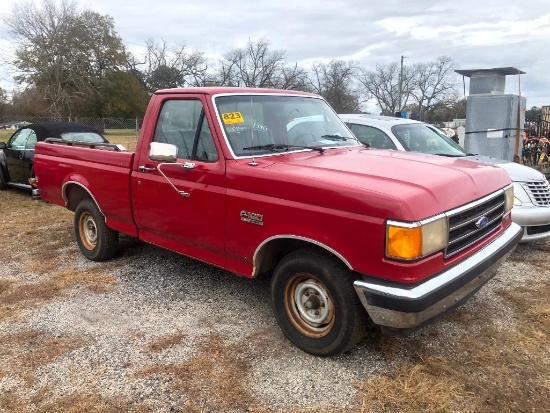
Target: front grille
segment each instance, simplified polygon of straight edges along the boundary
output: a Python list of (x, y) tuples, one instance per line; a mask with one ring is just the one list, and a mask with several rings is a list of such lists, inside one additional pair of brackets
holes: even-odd
[(449, 229), (449, 241), (445, 253), (446, 258), (460, 251), (477, 242), (488, 235), (500, 226), (504, 212), (505, 197), (503, 190), (446, 213), (448, 219)]
[(550, 225), (543, 225), (539, 226), (532, 226), (526, 227), (527, 235), (534, 235), (543, 233), (550, 232)]
[(522, 183), (523, 187), (526, 191), (534, 205), (543, 206), (550, 206), (550, 186), (547, 180), (541, 181)]

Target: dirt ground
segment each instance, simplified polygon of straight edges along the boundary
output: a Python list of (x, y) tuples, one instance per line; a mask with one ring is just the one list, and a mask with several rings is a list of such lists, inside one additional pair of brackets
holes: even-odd
[(269, 279), (247, 280), (123, 236), (118, 256), (106, 263), (90, 263), (79, 254), (72, 232), (72, 213), (60, 207), (31, 200), (28, 193), (10, 189), (0, 192), (0, 412), (155, 412), (159, 411), (310, 412), (550, 412), (550, 241), (520, 245), (494, 278), (469, 302), (440, 321), (405, 339), (393, 338), (374, 331), (354, 350), (338, 358), (322, 359), (308, 355), (292, 347), (277, 329), (268, 300)]

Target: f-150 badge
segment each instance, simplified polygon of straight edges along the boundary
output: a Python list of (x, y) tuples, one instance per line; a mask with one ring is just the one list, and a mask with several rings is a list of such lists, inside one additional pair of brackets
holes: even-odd
[(242, 221), (247, 222), (258, 225), (263, 225), (263, 216), (264, 215), (245, 211), (240, 211), (240, 216)]

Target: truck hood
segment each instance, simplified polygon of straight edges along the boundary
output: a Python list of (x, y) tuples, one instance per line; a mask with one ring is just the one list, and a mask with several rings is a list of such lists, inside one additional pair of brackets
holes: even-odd
[[(236, 188), (284, 199), (351, 212), (396, 219), (415, 221), (458, 207), (503, 188), (510, 183), (510, 178), (503, 169), (459, 159), (399, 151), (375, 150), (355, 147), (343, 149), (329, 149), (322, 153), (311, 151), (259, 158), (255, 160), (258, 164), (256, 168), (250, 168), (249, 162), (241, 159), (239, 163), (247, 174), (247, 179), (237, 180), (248, 187)], [(228, 169), (228, 177), (231, 181), (232, 172)]]
[(479, 155), (468, 156), (460, 158), (469, 161), (473, 161), (502, 168), (506, 171), (514, 182), (526, 182), (546, 180), (545, 176), (540, 172), (532, 168), (516, 163), (505, 160)]

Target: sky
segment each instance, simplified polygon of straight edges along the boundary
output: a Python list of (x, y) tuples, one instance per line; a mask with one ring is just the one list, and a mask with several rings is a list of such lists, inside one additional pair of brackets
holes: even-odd
[[(286, 50), (286, 62), (307, 66), (314, 62), (328, 62), (332, 59), (357, 61), (366, 69), (399, 61), (404, 55), (404, 64), (409, 65), (431, 61), (442, 55), (450, 56), (461, 69), (484, 69), (498, 67), (516, 67), (527, 74), (506, 77), (506, 93), (520, 94), (527, 98), (527, 107), (550, 105), (550, 0), (531, 0), (527, 2), (514, 0), (342, 0), (338, 1), (322, 0), (164, 0), (160, 1), (142, 0), (122, 1), (118, 0), (82, 0), (77, 2), (81, 9), (88, 9), (114, 18), (116, 31), (133, 54), (140, 54), (146, 39), (152, 39), (203, 51), (207, 57), (215, 59), (232, 49), (244, 47), (249, 39), (253, 41), (263, 38), (271, 41), (271, 50)], [(0, 20), (0, 86), (9, 90), (13, 89), (13, 71), (5, 62), (13, 53), (14, 47), (9, 38), (4, 23)], [(0, 19), (10, 14), (14, 5), (24, 0), (1, 0)], [(458, 82), (462, 86), (462, 76), (456, 74)], [(467, 78), (465, 88), (468, 93), (469, 82)]]

